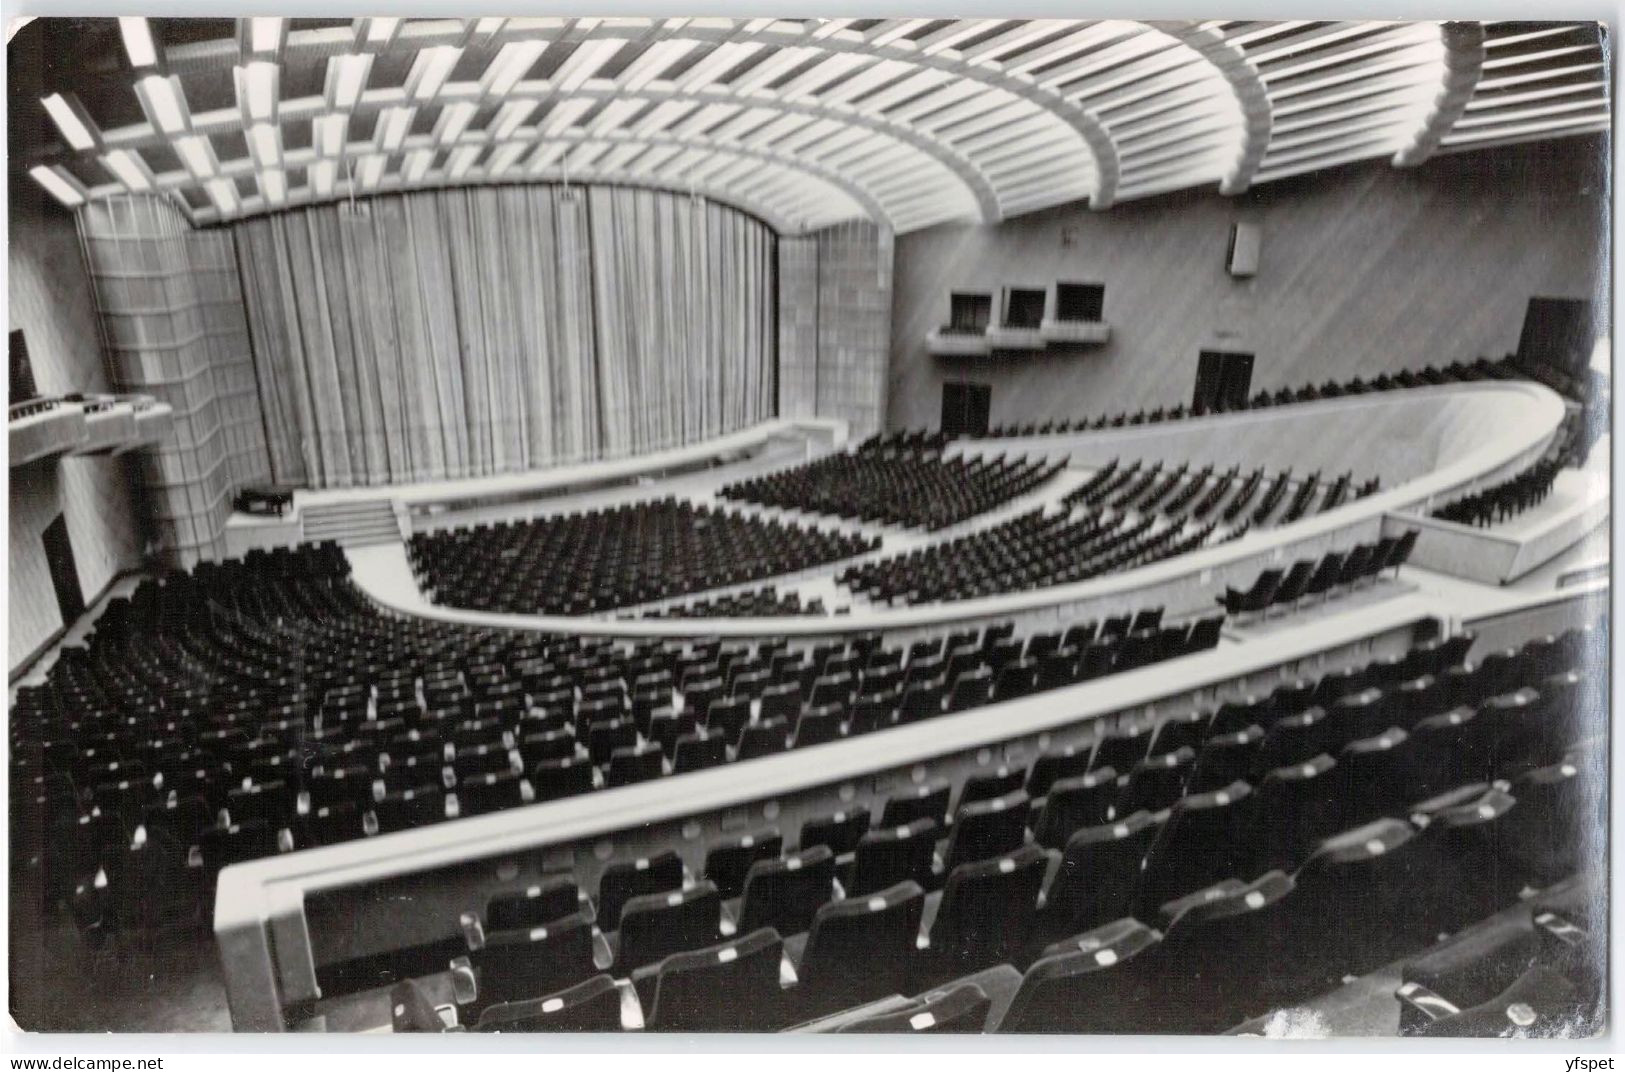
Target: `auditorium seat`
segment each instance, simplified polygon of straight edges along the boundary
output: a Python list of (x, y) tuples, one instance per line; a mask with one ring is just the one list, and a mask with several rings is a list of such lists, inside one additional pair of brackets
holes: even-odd
[(610, 976), (601, 974), (554, 994), (521, 1001), (509, 1002), (487, 1007), (480, 1014), (476, 1029), (481, 1032), (615, 1032), (622, 1028), (620, 990)]
[(779, 974), (783, 944), (777, 932), (766, 926), (717, 945), (666, 956), (654, 970), (653, 999), (644, 1025), (652, 1031), (763, 1031), (779, 1026), (783, 1013)]
[(524, 929), (486, 933), (482, 947), (470, 951), (468, 958), (475, 972), (478, 1010), (494, 1004), (545, 996), (583, 982), (596, 972), (593, 959), (593, 928), (584, 914), (576, 913), (545, 925)]
[(598, 925), (606, 932), (618, 929), (624, 905), (639, 896), (677, 890), (682, 886), (684, 879), (682, 860), (675, 851), (668, 850), (652, 857), (640, 857), (634, 860), (610, 864), (603, 872), (599, 880), (596, 912)]
[(1076, 831), (1067, 841), (1058, 870), (1049, 888), (1041, 922), (1044, 933), (1051, 936), (1080, 932), (1135, 913), (1143, 877), (1143, 865), (1163, 828), (1163, 818), (1144, 811)]
[(786, 937), (808, 931), (816, 911), (832, 898), (836, 864), (834, 852), (824, 846), (813, 846), (779, 859), (760, 859), (751, 865), (744, 883), (739, 911), (739, 930), (743, 933), (769, 927)]
[(855, 1020), (838, 1029), (843, 1033), (921, 1034), (926, 1033), (978, 1033), (984, 1030), (992, 1005), (990, 998), (980, 987), (972, 983), (962, 983), (926, 993), (900, 1007)]
[(717, 887), (707, 879), (687, 888), (633, 897), (624, 904), (620, 917), (615, 964), (617, 974), (627, 975), (670, 954), (704, 947), (718, 941), (722, 898)]
[(938, 979), (964, 975), (1009, 958), (1026, 941), (1036, 913), (1038, 896), (1045, 877), (1049, 858), (1044, 849), (1030, 844), (1007, 855), (959, 866), (949, 874), (930, 932), (929, 974)]
[(903, 991), (912, 977), (925, 896), (918, 882), (904, 881), (891, 886), (826, 903), (816, 910), (797, 971), (799, 982), (795, 996), (803, 1019)]
[(932, 861), (941, 825), (941, 818), (921, 817), (895, 825), (883, 825), (864, 834), (855, 850), (851, 883), (846, 885), (851, 896), (869, 895), (903, 882), (915, 882), (923, 886), (932, 886)]

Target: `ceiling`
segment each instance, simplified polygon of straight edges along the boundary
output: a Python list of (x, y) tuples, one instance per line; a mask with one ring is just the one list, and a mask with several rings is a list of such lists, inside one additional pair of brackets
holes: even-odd
[(1204, 185), (1235, 195), (1261, 183), (1368, 158), (1414, 167), (1433, 155), (1608, 129), (1608, 76), (1595, 23), (1307, 22), (941, 19), (530, 18), (460, 19), (65, 19), (38, 53), (37, 96), (11, 106), (34, 109), (39, 135), (25, 152), (35, 180), (65, 203), (141, 190), (169, 193), (196, 224), (384, 191), (499, 182), (616, 182), (690, 192), (749, 209), (787, 234), (865, 218), (901, 233), (948, 221), (989, 222), (1069, 202), (1096, 207)]

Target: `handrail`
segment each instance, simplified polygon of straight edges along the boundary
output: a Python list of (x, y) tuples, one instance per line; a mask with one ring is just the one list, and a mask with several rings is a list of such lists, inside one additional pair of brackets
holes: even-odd
[[(428, 603), (416, 591), (404, 592), (398, 584), (369, 588), (361, 575), (356, 580), (379, 605), (400, 613), (463, 625), (544, 633), (623, 638), (713, 636), (728, 638), (771, 636), (798, 638), (842, 636), (875, 631), (935, 628), (1034, 611), (1058, 610), (1072, 604), (1130, 595), (1134, 592), (1253, 564), (1260, 566), (1283, 557), (1292, 546), (1336, 538), (1350, 529), (1379, 523), (1384, 514), (1410, 512), (1440, 496), (1493, 476), (1545, 451), (1566, 412), (1561, 399), (1547, 388), (1532, 383), (1497, 381), (1412, 389), (1396, 393), (1407, 398), (1437, 392), (1440, 398), (1461, 395), (1512, 395), (1526, 398), (1528, 413), (1504, 424), (1513, 434), (1501, 436), (1434, 471), (1390, 489), (1278, 528), (1251, 531), (1241, 539), (1114, 575), (1040, 589), (953, 602), (873, 610), (836, 617), (711, 618), (696, 627), (694, 619), (617, 619), (485, 612)], [(1354, 408), (1392, 405), (1396, 392), (1345, 397), (1290, 407), (1292, 418), (1310, 417), (1319, 405)], [(1139, 426), (1087, 434), (1091, 436), (1147, 430)], [(1221, 415), (1181, 422), (1181, 426), (1228, 419)], [(1245, 412), (1265, 415), (1281, 411), (1262, 410)]]

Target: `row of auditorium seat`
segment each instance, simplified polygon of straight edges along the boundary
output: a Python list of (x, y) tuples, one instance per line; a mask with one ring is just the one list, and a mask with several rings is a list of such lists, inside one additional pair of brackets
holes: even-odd
[(231, 863), (651, 779), (834, 741), (1138, 667), (1215, 645), (1220, 618), (1165, 626), (1157, 610), (1018, 639), (1007, 624), (893, 645), (863, 636), (792, 651), (786, 642), (648, 641), (633, 645), (552, 638), (395, 617), (377, 610), (348, 582), (345, 557), (330, 545), (170, 575), (107, 607), (85, 648), (67, 648), (42, 687), (20, 690), (13, 718), (14, 813), (21, 818), (17, 844), (42, 870), (47, 898), (66, 897), (82, 886), (109, 909), (99, 916), (108, 931), (193, 914), (219, 868)]
[[(1454, 362), (1441, 368), (1429, 365), (1420, 370), (1404, 370), (1396, 374), (1383, 373), (1369, 380), (1357, 377), (1345, 382), (1329, 381), (1320, 385), (1308, 384), (1295, 389), (1283, 387), (1274, 392), (1260, 391), (1241, 405), (1220, 405), (1216, 407), (1179, 405), (1116, 415), (992, 427), (986, 432), (972, 438), (1005, 438), (1072, 433), (1142, 425), (1240, 411), (1411, 388), (1491, 380), (1509, 380), (1521, 378), (1524, 373), (1506, 358), (1494, 362), (1482, 358), (1472, 363)], [(914, 435), (935, 435), (952, 439), (947, 433), (920, 433)]]
[[(1376, 478), (1354, 485), (1352, 474), (1345, 474), (1326, 485), (1318, 473), (1296, 479), (1289, 468), (1267, 482), (1262, 467), (1243, 478), (1237, 466), (1214, 478), (1212, 465), (1190, 475), (1188, 463), (1165, 473), (1161, 462), (1147, 466), (1139, 460), (1125, 464), (1113, 458), (1061, 499), (1064, 506), (1108, 507), (1113, 510), (1133, 509), (1142, 512), (1154, 509), (1166, 516), (1202, 521), (1219, 509), (1221, 519), (1227, 524), (1248, 513), (1250, 525), (1287, 524), (1309, 514), (1311, 508), (1324, 513), (1355, 499), (1375, 493), (1381, 485)], [(1287, 509), (1275, 515), (1295, 480), (1299, 484)], [(1255, 507), (1252, 502), (1262, 488), (1265, 494)]]
[(577, 615), (669, 599), (675, 596), (796, 572), (869, 551), (880, 544), (875, 538), (715, 509), (667, 497), (595, 511), (413, 535), (407, 554), (427, 594), (441, 604), (485, 611)]
[[(452, 962), (450, 980), (422, 979), (395, 991), (396, 1029), (439, 1030), (454, 1022), (488, 1030), (758, 1030), (804, 1024), (815, 1030), (940, 1030), (1217, 1032), (1427, 949), (1440, 933), (1455, 933), (1571, 876), (1587, 859), (1586, 823), (1600, 803), (1605, 722), (1582, 668), (1601, 641), (1595, 632), (1574, 632), (1463, 663), (1470, 636), (1419, 645), (1406, 654), (1161, 720), (1125, 723), (1084, 745), (1050, 750), (1027, 766), (987, 770), (954, 787), (932, 779), (879, 803), (804, 821), (793, 852), (779, 829), (762, 829), (711, 845), (697, 875), (674, 853), (610, 863), (593, 888), (568, 873), (523, 890), (497, 890), (465, 916), (466, 955)], [(1551, 899), (1535, 902), (1534, 918), (1551, 915)]]
[(645, 617), (658, 618), (751, 617), (822, 615), (827, 612), (821, 596), (804, 602), (798, 592), (781, 593), (772, 585), (754, 590), (698, 599), (649, 613)]
[(1373, 543), (1356, 545), (1347, 552), (1331, 551), (1316, 559), (1300, 559), (1284, 570), (1272, 567), (1261, 571), (1252, 586), (1244, 590), (1229, 588), (1216, 600), (1230, 616), (1239, 617), (1278, 606), (1295, 606), (1304, 599), (1316, 596), (1329, 597), (1335, 590), (1355, 587), (1390, 570), (1397, 571), (1409, 559), (1419, 535), (1418, 530), (1410, 529), (1398, 536), (1383, 537)]
[(910, 604), (969, 599), (1081, 581), (1174, 557), (1202, 546), (1215, 532), (1215, 524), (1189, 526), (1152, 515), (1137, 517), (1120, 513), (1049, 513), (1040, 509), (965, 536), (848, 568), (837, 575), (838, 582), (874, 601)]
[(1508, 480), (1454, 500), (1434, 512), (1434, 518), (1480, 527), (1488, 527), (1516, 516), (1544, 501), (1550, 493), (1562, 466), (1560, 458), (1548, 455)]
[(870, 440), (857, 450), (831, 454), (793, 468), (726, 485), (718, 492), (722, 497), (764, 505), (935, 531), (954, 525), (1029, 492), (1064, 468), (1064, 462), (1050, 464), (1021, 458), (948, 458), (932, 447), (894, 447)]

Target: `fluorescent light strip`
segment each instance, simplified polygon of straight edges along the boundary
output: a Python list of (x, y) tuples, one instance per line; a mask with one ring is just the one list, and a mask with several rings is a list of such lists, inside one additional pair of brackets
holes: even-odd
[(273, 117), (276, 103), (276, 83), (277, 65), (267, 62), (253, 62), (239, 69), (239, 90), (250, 119), (255, 122), (268, 121)]
[(89, 129), (61, 94), (53, 94), (42, 99), (41, 103), (56, 124), (63, 137), (73, 149), (82, 151), (94, 147), (97, 141)]
[(318, 160), (310, 165), (307, 173), (311, 186), (318, 196), (325, 197), (330, 196), (333, 189), (336, 170), (336, 163), (331, 160)]
[(438, 121), (435, 137), (442, 145), (454, 142), (459, 138), (475, 114), (477, 109), (472, 102), (458, 102), (447, 106), (443, 109)]
[(461, 55), (461, 49), (451, 46), (438, 46), (421, 51), (414, 62), (414, 67), (408, 82), (412, 87), (412, 95), (419, 100), (429, 100), (436, 96), (453, 70)]
[(151, 75), (141, 80), (139, 84), (157, 125), (164, 133), (173, 135), (182, 132), (186, 127), (186, 116), (173, 82), (159, 75)]
[(342, 154), (346, 141), (348, 120), (348, 116), (343, 114), (329, 114), (313, 119), (313, 136), (321, 154), (328, 157), (336, 157)]
[(490, 133), (495, 140), (501, 141), (507, 139), (537, 107), (536, 101), (513, 100), (503, 105), (490, 129)]
[(283, 18), (257, 17), (250, 19), (250, 49), (253, 54), (272, 53), (276, 52), (280, 44)]
[(85, 198), (73, 185), (54, 169), (40, 164), (30, 169), (30, 176), (62, 204), (67, 207), (72, 208), (84, 203)]
[(237, 200), (235, 184), (230, 180), (222, 178), (211, 180), (205, 184), (208, 193), (218, 209), (222, 214), (232, 212), (236, 208)]
[(201, 135), (192, 135), (176, 139), (173, 144), (176, 151), (192, 176), (201, 179), (211, 177), (214, 172), (214, 164), (206, 137)]
[(530, 146), (526, 143), (510, 143), (500, 147), (493, 152), (487, 167), (488, 173), (494, 176), (503, 174)]
[(280, 164), (280, 140), (278, 127), (268, 123), (262, 123), (250, 128), (250, 139), (258, 164), (262, 167), (272, 167)]
[(335, 58), (337, 69), (335, 81), (334, 99), (337, 107), (347, 109), (354, 106), (360, 96), (370, 69), (371, 59), (367, 55), (345, 54)]
[(147, 20), (142, 17), (119, 17), (118, 21), (126, 52), (133, 67), (138, 69), (155, 65), (157, 61), (157, 53)]
[(409, 129), (416, 110), (409, 107), (394, 107), (384, 111), (380, 124), (380, 147), (387, 152), (393, 152), (399, 149)]
[(104, 165), (118, 177), (129, 190), (142, 191), (151, 189), (151, 181), (134, 155), (128, 150), (119, 149), (106, 154), (101, 158)]
[(366, 157), (359, 166), (359, 176), (361, 184), (368, 189), (377, 185), (382, 175), (386, 161), (386, 157), (380, 154), (373, 154)]
[(547, 44), (537, 41), (511, 42), (503, 46), (487, 71), (490, 80), (486, 88), (487, 94), (499, 96), (507, 93), (537, 61), (545, 50)]
[(367, 20), (366, 40), (370, 43), (379, 44), (386, 42), (390, 39), (401, 19), (392, 17), (374, 17)]
[(407, 181), (414, 183), (421, 181), (431, 165), (435, 154), (432, 149), (418, 149), (408, 154), (403, 169), (403, 174)]
[(258, 180), (261, 191), (266, 200), (274, 204), (281, 204), (286, 198), (286, 180), (283, 172), (279, 169), (270, 169), (258, 174)]
[(481, 151), (479, 146), (465, 146), (454, 151), (450, 157), (447, 171), (451, 178), (459, 179), (471, 166)]

